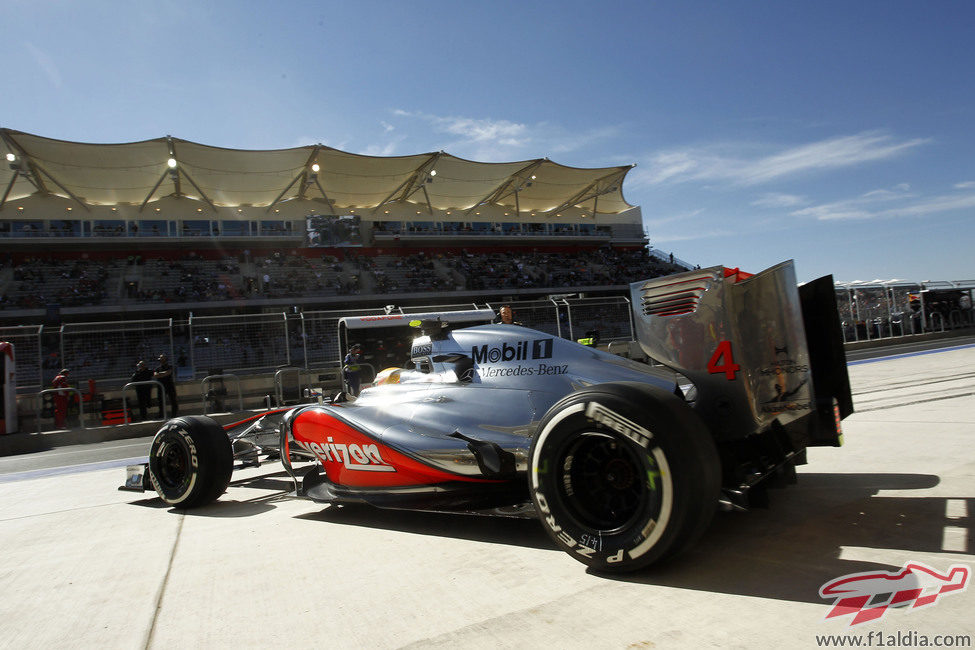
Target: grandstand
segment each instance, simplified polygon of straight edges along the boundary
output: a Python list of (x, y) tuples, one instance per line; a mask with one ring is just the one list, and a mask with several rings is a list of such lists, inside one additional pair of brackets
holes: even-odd
[[(583, 169), (564, 166), (547, 159), (481, 164), (441, 152), (389, 158), (351, 154), (320, 145), (270, 151), (244, 151), (217, 148), (168, 137), (126, 144), (92, 144), (60, 141), (0, 128), (0, 153), (8, 162), (0, 171), (3, 195), (0, 201), (0, 320), (9, 324), (68, 322), (112, 308), (113, 315), (128, 318), (255, 311), (278, 306), (305, 308), (370, 305), (388, 302), (390, 295), (416, 294), (454, 300), (464, 293), (481, 292), (539, 296), (552, 290), (615, 291), (650, 265), (658, 273), (679, 268), (661, 261), (650, 264), (640, 210), (623, 199), (622, 185), (630, 166)], [(620, 272), (623, 261), (637, 264)]]

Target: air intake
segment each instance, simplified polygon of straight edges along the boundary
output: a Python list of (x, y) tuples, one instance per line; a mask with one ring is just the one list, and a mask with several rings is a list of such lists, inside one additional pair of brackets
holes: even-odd
[(671, 316), (691, 313), (695, 311), (703, 295), (709, 288), (715, 277), (710, 273), (704, 273), (689, 277), (684, 276), (679, 281), (663, 282), (658, 281), (645, 283), (640, 289), (642, 298), (641, 303), (642, 313), (647, 316)]

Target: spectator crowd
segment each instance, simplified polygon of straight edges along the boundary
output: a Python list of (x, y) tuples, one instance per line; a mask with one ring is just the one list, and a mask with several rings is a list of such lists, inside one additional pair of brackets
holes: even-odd
[(193, 252), (172, 256), (135, 255), (89, 259), (86, 253), (75, 259), (29, 256), (0, 263), (0, 310), (42, 308), (50, 305), (67, 306), (205, 302), (270, 298), (295, 298), (506, 289), (570, 289), (576, 287), (611, 286), (683, 270), (670, 262), (649, 256), (646, 250), (622, 250), (606, 247), (560, 252), (543, 252), (525, 247), (499, 251), (491, 249), (426, 250), (394, 255), (390, 250), (353, 248), (334, 254), (321, 254), (310, 249), (268, 252), (255, 257), (248, 251), (212, 258)]

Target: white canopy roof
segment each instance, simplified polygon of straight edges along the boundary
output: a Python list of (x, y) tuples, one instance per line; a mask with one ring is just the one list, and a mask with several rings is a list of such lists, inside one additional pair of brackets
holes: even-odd
[(601, 214), (617, 214), (633, 207), (623, 199), (622, 181), (632, 166), (575, 169), (545, 159), (498, 163), (473, 162), (442, 152), (393, 157), (377, 157), (349, 153), (318, 144), (289, 149), (256, 151), (218, 148), (169, 137), (122, 144), (97, 144), (62, 141), (0, 128), (0, 156), (7, 157), (0, 169), (1, 210), (4, 203), (36, 194), (62, 196), (84, 206), (131, 204), (143, 206), (171, 195), (201, 200), (213, 207), (272, 206), (296, 199), (320, 199), (328, 203), (335, 214), (350, 209), (377, 209), (387, 204), (409, 202), (430, 210), (473, 210), (482, 205), (497, 205), (552, 214), (576, 205)]

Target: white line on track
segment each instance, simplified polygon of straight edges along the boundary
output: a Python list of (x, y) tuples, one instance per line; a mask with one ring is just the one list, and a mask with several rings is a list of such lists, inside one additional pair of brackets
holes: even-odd
[[(66, 447), (63, 451), (51, 450), (38, 453), (44, 453), (46, 457), (73, 455), (86, 451), (90, 451), (90, 447), (86, 444), (84, 447), (76, 446)], [(123, 449), (131, 447), (146, 446), (148, 442), (142, 441), (119, 445), (100, 447), (96, 448), (99, 450), (108, 450)], [(99, 443), (87, 443), (90, 445)]]
[(884, 356), (848, 361), (848, 366), (858, 365), (898, 359), (909, 357), (926, 355), (931, 354), (956, 351), (975, 347), (975, 344), (965, 344), (941, 348), (927, 349)]
[(0, 475), (0, 484), (4, 483), (63, 475), (88, 472), (140, 464), (148, 462), (148, 457), (142, 456), (115, 460), (33, 470), (10, 474)]

